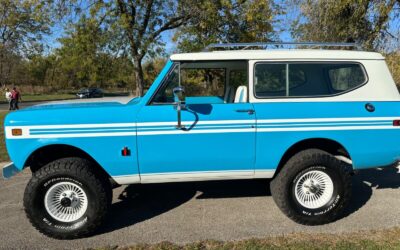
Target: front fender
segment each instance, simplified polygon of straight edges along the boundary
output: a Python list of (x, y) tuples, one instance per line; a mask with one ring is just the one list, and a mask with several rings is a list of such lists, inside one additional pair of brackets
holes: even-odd
[[(55, 145), (64, 145), (74, 147), (83, 151), (95, 160), (110, 176), (127, 175), (131, 175), (138, 174), (138, 170), (135, 147), (136, 140), (135, 136), (125, 136), (113, 137), (108, 137), (67, 138), (35, 139), (27, 139), (7, 140), (7, 146), (10, 157), (14, 164), (17, 170), (21, 170), (27, 165), (27, 161), (34, 152), (44, 147)], [(123, 147), (129, 148), (133, 153), (128, 156), (122, 156), (121, 151)]]

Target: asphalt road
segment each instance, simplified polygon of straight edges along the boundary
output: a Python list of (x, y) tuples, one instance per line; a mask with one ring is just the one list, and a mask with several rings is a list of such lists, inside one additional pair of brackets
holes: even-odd
[(341, 220), (327, 225), (310, 227), (296, 224), (285, 217), (274, 204), (265, 180), (255, 180), (143, 185), (122, 186), (114, 190), (114, 199), (111, 211), (103, 227), (93, 236), (79, 240), (63, 241), (48, 238), (35, 231), (30, 225), (23, 212), (22, 199), (24, 188), (30, 176), (29, 169), (9, 180), (0, 180), (0, 248), (20, 248), (39, 249), (80, 248), (114, 246), (124, 246), (140, 243), (154, 243), (165, 241), (184, 243), (207, 239), (224, 240), (236, 240), (254, 237), (279, 236), (295, 232), (312, 233), (346, 233), (364, 230), (384, 229), (400, 226), (400, 174), (396, 174), (396, 169), (374, 170), (361, 171), (353, 180), (354, 195), (349, 209)]

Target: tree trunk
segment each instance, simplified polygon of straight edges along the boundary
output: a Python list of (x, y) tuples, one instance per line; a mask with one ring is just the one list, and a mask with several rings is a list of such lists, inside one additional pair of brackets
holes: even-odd
[(5, 85), (5, 81), (3, 81), (4, 75), (3, 71), (5, 70), (3, 70), (4, 60), (4, 54), (3, 54), (4, 52), (1, 46), (0, 47), (0, 83), (2, 86)]
[(134, 73), (136, 85), (136, 95), (138, 96), (142, 96), (144, 93), (144, 77), (142, 65), (141, 63), (142, 63), (141, 59), (137, 58), (135, 58), (134, 61)]

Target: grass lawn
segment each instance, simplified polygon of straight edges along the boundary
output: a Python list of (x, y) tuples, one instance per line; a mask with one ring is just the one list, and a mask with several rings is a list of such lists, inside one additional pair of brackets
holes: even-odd
[(42, 94), (32, 95), (28, 94), (26, 95), (22, 95), (22, 101), (44, 101), (55, 100), (74, 99), (76, 98), (76, 96), (72, 94)]
[(9, 112), (7, 111), (0, 111), (0, 118), (1, 122), (0, 133), (0, 141), (1, 139), (0, 146), (0, 162), (9, 161), (9, 158), (6, 149), (5, 145), (4, 130), (4, 121), (5, 115)]
[[(341, 249), (345, 250), (350, 249), (400, 249), (400, 228), (395, 228), (395, 229), (376, 231), (353, 233), (339, 235), (329, 234), (291, 234), (286, 236), (276, 237), (271, 237), (259, 239), (252, 239), (237, 241), (222, 242), (209, 240), (186, 244), (184, 245), (178, 245), (166, 242), (159, 243), (154, 245), (148, 244), (144, 244), (127, 247), (123, 247), (117, 249), (158, 249), (172, 250), (179, 249), (196, 250), (205, 249), (294, 249), (310, 250), (315, 249)], [(106, 247), (98, 249), (116, 249), (118, 247)]]

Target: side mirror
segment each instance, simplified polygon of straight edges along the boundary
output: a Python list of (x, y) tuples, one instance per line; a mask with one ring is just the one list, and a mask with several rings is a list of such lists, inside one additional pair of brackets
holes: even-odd
[(173, 88), (174, 101), (176, 106), (177, 114), (177, 123), (176, 128), (179, 129), (184, 129), (185, 127), (186, 126), (182, 125), (181, 118), (181, 110), (184, 109), (185, 109), (185, 98), (184, 91), (185, 93), (184, 87), (180, 86)]
[(179, 86), (174, 88), (173, 87), (173, 91), (174, 99), (175, 103), (184, 103), (185, 95), (185, 90), (183, 86)]

